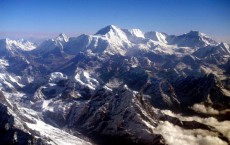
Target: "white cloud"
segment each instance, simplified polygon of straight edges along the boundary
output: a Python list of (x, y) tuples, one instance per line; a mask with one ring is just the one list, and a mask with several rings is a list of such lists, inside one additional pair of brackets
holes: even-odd
[(219, 114), (219, 111), (214, 109), (215, 108), (209, 107), (211, 106), (206, 107), (205, 105), (201, 104), (195, 104), (190, 108), (197, 112), (208, 114), (217, 115)]
[(218, 121), (216, 118), (212, 117), (203, 118), (196, 116), (189, 116), (191, 117), (186, 116), (186, 117), (179, 114), (176, 114), (172, 112), (169, 110), (162, 110), (163, 113), (173, 117), (179, 118), (182, 121), (197, 121), (197, 122), (205, 124), (213, 127), (221, 133), (227, 138), (228, 138), (229, 141), (230, 139), (230, 121)]
[(162, 135), (165, 139), (167, 144), (172, 145), (213, 145), (227, 145), (227, 143), (223, 141), (219, 138), (217, 136), (215, 133), (207, 131), (208, 130), (194, 129), (190, 130), (184, 129), (171, 123), (167, 121), (163, 122), (161, 122), (156, 128), (154, 131), (157, 133), (162, 134)]

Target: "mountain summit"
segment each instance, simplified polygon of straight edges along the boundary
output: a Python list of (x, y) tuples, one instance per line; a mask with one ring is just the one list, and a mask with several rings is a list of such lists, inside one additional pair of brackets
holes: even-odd
[(214, 40), (209, 37), (205, 34), (198, 31), (190, 31), (190, 32), (177, 36), (173, 35), (168, 37), (167, 39), (170, 45), (171, 44), (177, 44), (178, 46), (197, 47), (204, 47), (208, 45), (217, 45), (218, 43)]
[(119, 28), (114, 25), (109, 25), (101, 29), (96, 33), (94, 34), (97, 35), (104, 35), (112, 31), (113, 32), (119, 31), (120, 28)]
[(54, 39), (61, 42), (66, 42), (70, 39), (69, 38), (66, 34), (62, 33), (61, 33), (58, 35), (59, 36)]

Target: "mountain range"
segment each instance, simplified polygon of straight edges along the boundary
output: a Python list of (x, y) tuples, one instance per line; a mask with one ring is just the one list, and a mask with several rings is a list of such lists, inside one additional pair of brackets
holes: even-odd
[(165, 33), (156, 31), (144, 32), (138, 29), (123, 29), (113, 25), (108, 25), (92, 35), (81, 35), (77, 37), (69, 37), (64, 34), (60, 34), (55, 38), (46, 40), (40, 44), (36, 44), (23, 39), (18, 40), (0, 39), (0, 109), (1, 113), (0, 120), (0, 144), (35, 144), (44, 145), (53, 144), (64, 145), (68, 144), (73, 145), (113, 145), (117, 144), (138, 145), (202, 145), (206, 144), (213, 145), (230, 145), (230, 44), (215, 41), (205, 34), (198, 31), (193, 31), (180, 35), (169, 35)]

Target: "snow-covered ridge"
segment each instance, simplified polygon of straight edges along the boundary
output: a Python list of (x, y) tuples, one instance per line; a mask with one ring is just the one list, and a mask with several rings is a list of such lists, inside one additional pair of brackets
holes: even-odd
[(167, 44), (168, 43), (166, 39), (167, 38), (167, 34), (155, 31), (150, 31), (152, 32), (146, 32), (145, 34), (145, 38), (148, 38), (152, 40), (161, 42)]
[(84, 70), (80, 70), (82, 69), (76, 71), (75, 79), (78, 84), (79, 82), (79, 84), (89, 88), (89, 89), (94, 90), (99, 86), (99, 82), (94, 78), (92, 76), (88, 71)]
[[(68, 36), (62, 33), (55, 38), (47, 40), (37, 46), (31, 42), (24, 40), (14, 40), (6, 39), (7, 47), (10, 50), (16, 48), (21, 50), (26, 51), (36, 50), (36, 52), (48, 53), (56, 49), (62, 53), (75, 54), (81, 51), (87, 51), (95, 53), (104, 53), (112, 55), (117, 54), (125, 55), (132, 54), (136, 51), (152, 51), (156, 53), (165, 54), (172, 54), (183, 55), (183, 53), (190, 54), (193, 52), (186, 48), (203, 47), (210, 45), (213, 46), (219, 45), (216, 41), (212, 39), (205, 34), (198, 31), (191, 31), (187, 33), (178, 36), (174, 35), (169, 35), (165, 33), (156, 31), (144, 32), (139, 29), (123, 29), (113, 25), (109, 25), (101, 29), (93, 35), (83, 35), (76, 37), (69, 38)], [(179, 53), (176, 49), (181, 48), (186, 50)], [(157, 50), (153, 49), (157, 48)]]
[(167, 37), (167, 40), (169, 44), (175, 44), (179, 46), (192, 47), (190, 48), (204, 47), (210, 45), (215, 46), (219, 44), (214, 40), (209, 37), (205, 34), (198, 31), (191, 31), (189, 32), (181, 35), (175, 36), (176, 35), (171, 35)]
[(66, 34), (62, 33), (61, 32), (58, 36), (58, 37), (55, 38), (55, 40), (62, 42), (68, 42), (69, 38)]
[(5, 39), (6, 43), (6, 47), (9, 49), (13, 49), (14, 48), (19, 49), (25, 51), (29, 51), (34, 50), (37, 46), (37, 45), (27, 40), (22, 39), (16, 40), (12, 40), (8, 38)]
[(136, 37), (145, 38), (144, 33), (139, 29), (132, 29), (128, 30), (131, 34), (132, 35)]

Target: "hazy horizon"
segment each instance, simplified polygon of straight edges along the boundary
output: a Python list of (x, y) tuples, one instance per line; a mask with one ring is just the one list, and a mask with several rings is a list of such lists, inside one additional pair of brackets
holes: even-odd
[(164, 32), (168, 34), (173, 34), (177, 35), (189, 32), (191, 30), (197, 30), (206, 34), (215, 40), (230, 43), (230, 18), (228, 14), (230, 13), (230, 1), (226, 0), (155, 0), (153, 1), (149, 0), (137, 1), (139, 0), (112, 1), (100, 0), (96, 1), (90, 0), (85, 1), (79, 0), (70, 0), (66, 1), (62, 0), (52, 0), (46, 1), (42, 0), (38, 1), (31, 1), (27, 0), (23, 1), (11, 0), (13, 1), (2, 0), (0, 3), (0, 38), (7, 38), (18, 39), (22, 38), (26, 39), (39, 40), (56, 37), (60, 33), (64, 33), (70, 36), (77, 36), (81, 34), (94, 34), (100, 29), (108, 25), (112, 24), (122, 28), (128, 29), (137, 28), (145, 32), (150, 31), (155, 31)]

